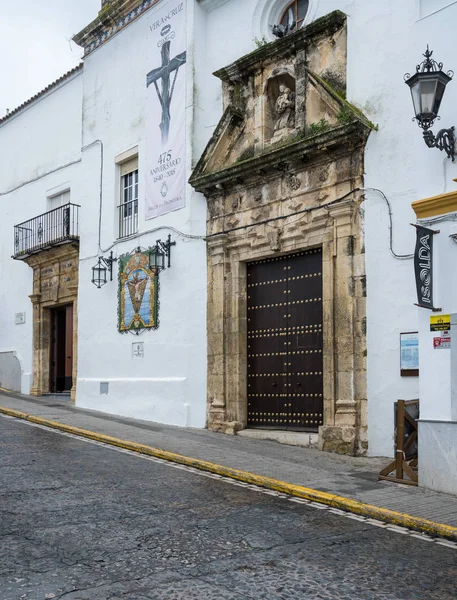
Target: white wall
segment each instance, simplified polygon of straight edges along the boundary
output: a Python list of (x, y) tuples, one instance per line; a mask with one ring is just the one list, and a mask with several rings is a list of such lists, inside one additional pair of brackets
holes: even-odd
[[(14, 225), (37, 216), (47, 211), (47, 197), (51, 189), (66, 183), (72, 190), (72, 202), (78, 203), (77, 195), (73, 192), (80, 166), (82, 76), (79, 72), (0, 125), (0, 204), (1, 208), (0, 231), (0, 272), (2, 283), (0, 287), (0, 352), (15, 352), (21, 366), (21, 392), (28, 393), (32, 383), (32, 305), (28, 296), (33, 292), (32, 286), (33, 270), (21, 261), (13, 261), (11, 257), (14, 251)], [(15, 325), (15, 313), (25, 312), (25, 324)], [(74, 163), (70, 167), (60, 168), (68, 163)]]
[[(187, 186), (185, 208), (151, 220), (144, 220), (145, 170), (147, 104), (146, 75), (154, 66), (149, 58), (150, 28), (163, 4), (161, 2), (86, 58), (85, 62), (83, 112), (83, 163), (80, 263), (80, 279), (78, 303), (79, 358), (76, 402), (79, 406), (176, 425), (204, 427), (206, 419), (206, 249), (204, 240), (193, 240), (180, 235), (175, 230), (196, 236), (205, 234), (206, 200)], [(103, 143), (103, 205), (101, 223), (101, 247), (106, 257), (112, 248), (115, 257), (134, 250), (138, 246), (147, 248), (170, 233), (177, 244), (172, 248), (171, 267), (160, 274), (159, 311), (160, 327), (154, 331), (145, 331), (140, 337), (117, 332), (118, 302), (117, 264), (114, 268), (114, 280), (98, 290), (91, 282), (91, 267), (96, 263), (98, 251), (99, 193), (101, 146), (97, 139)], [(118, 175), (114, 157), (136, 145), (139, 149), (139, 236), (118, 243), (116, 228), (116, 207), (119, 203)], [(191, 172), (193, 155), (192, 136), (195, 109), (193, 91), (194, 55), (196, 51), (193, 41), (193, 2), (188, 2), (187, 16), (188, 36), (187, 79), (186, 107), (187, 159), (187, 179)], [(132, 343), (144, 341), (144, 359), (132, 359)], [(100, 394), (100, 382), (109, 382), (109, 394)]]
[(420, 420), (419, 425), (419, 445), (420, 449), (419, 472), (419, 485), (437, 491), (453, 494), (457, 494), (457, 422), (436, 421), (430, 422)]

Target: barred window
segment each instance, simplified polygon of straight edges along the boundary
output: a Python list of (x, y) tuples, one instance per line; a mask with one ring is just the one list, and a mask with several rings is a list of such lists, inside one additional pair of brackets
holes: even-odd
[(119, 239), (136, 233), (138, 229), (138, 159), (136, 156), (135, 158), (121, 165), (121, 203), (118, 208), (119, 212)]

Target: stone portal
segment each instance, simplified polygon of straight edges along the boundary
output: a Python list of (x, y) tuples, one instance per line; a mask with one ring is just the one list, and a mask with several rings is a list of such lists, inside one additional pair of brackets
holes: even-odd
[(373, 125), (345, 99), (346, 81), (346, 16), (337, 11), (286, 37), (257, 50), (216, 73), (223, 83), (224, 113), (189, 182), (207, 197), (208, 303), (208, 428), (231, 433), (246, 427), (291, 427), (318, 431), (320, 449), (358, 455), (366, 451), (366, 341), (364, 245), (360, 211), (364, 147)]
[(74, 401), (76, 393), (77, 367), (77, 298), (79, 263), (79, 246), (76, 242), (54, 247), (26, 258), (25, 262), (33, 268), (33, 292), (30, 296), (33, 307), (33, 382), (30, 394), (39, 396), (45, 393), (69, 391)]

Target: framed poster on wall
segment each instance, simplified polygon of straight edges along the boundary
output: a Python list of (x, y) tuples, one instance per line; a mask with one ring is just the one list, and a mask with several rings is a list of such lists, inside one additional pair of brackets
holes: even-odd
[(400, 333), (400, 372), (401, 376), (419, 376), (419, 339), (418, 332), (406, 332), (404, 333)]

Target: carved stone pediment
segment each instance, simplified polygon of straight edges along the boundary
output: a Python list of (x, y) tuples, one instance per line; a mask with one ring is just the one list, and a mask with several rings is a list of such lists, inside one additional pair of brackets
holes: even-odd
[[(249, 180), (260, 181), (266, 176), (279, 170), (286, 171), (299, 162), (303, 169), (303, 160), (314, 160), (317, 153), (330, 152), (339, 148), (363, 145), (373, 126), (365, 116), (345, 99), (346, 85), (346, 16), (339, 11), (335, 11), (293, 34), (264, 46), (214, 74), (223, 81), (224, 113), (190, 179), (190, 183), (199, 191), (212, 195), (216, 189), (226, 189)], [(300, 178), (291, 174), (285, 183), (294, 191), (300, 187)]]

